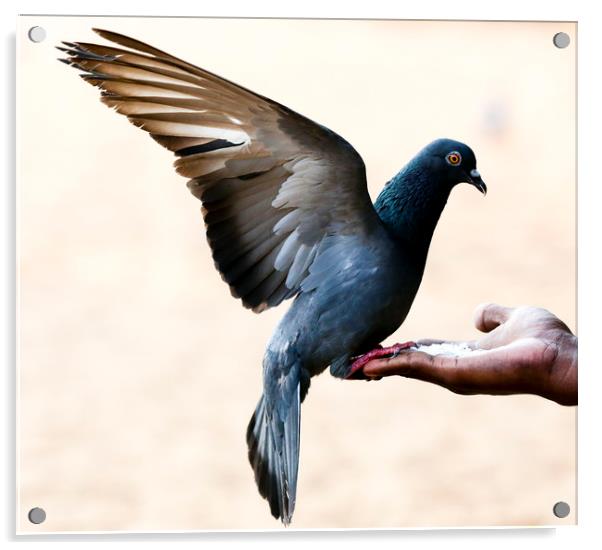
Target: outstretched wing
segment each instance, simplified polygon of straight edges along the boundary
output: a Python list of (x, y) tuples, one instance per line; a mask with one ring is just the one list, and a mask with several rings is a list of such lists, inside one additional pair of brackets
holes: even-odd
[(95, 30), (103, 37), (127, 49), (80, 42), (64, 42), (65, 62), (83, 71), (82, 78), (102, 90), (101, 101), (123, 115), (176, 155), (175, 167), (178, 173), (189, 178), (188, 187), (201, 200), (208, 239), (216, 266), (236, 297), (241, 298), (244, 306), (258, 312), (275, 305), (297, 293), (316, 259), (325, 249), (326, 236), (367, 233), (378, 220), (367, 190), (364, 164), (358, 153), (340, 136), (281, 105), (209, 72), (136, 40), (109, 31)]

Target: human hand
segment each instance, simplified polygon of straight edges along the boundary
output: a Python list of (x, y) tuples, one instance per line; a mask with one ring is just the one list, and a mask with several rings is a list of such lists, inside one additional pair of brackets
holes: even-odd
[[(398, 375), (434, 383), (460, 394), (483, 394), (500, 395), (525, 393), (539, 395), (563, 405), (577, 405), (577, 338), (561, 320), (545, 309), (527, 306), (511, 308), (493, 304), (479, 306), (475, 312), (475, 326), (487, 334), (478, 340), (466, 342), (469, 348), (482, 351), (464, 356), (432, 355), (418, 351), (404, 351), (393, 357), (372, 360), (363, 367), (363, 374), (370, 379)], [(417, 344), (424, 345), (443, 342), (436, 340), (420, 340)]]

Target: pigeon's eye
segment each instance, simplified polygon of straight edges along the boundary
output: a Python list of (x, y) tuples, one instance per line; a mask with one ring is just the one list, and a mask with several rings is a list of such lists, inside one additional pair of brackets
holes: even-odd
[(455, 151), (452, 151), (446, 155), (446, 160), (450, 165), (455, 166), (460, 165), (462, 159), (461, 154)]

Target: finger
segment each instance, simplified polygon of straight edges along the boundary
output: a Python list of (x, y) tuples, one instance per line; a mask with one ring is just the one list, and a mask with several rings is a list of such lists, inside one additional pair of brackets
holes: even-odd
[(536, 374), (531, 368), (525, 368), (532, 352), (530, 343), (504, 346), (495, 350), (483, 352), (461, 357), (455, 356), (433, 356), (420, 352), (407, 352), (393, 358), (375, 360), (368, 363), (364, 368), (364, 374), (368, 377), (399, 375), (437, 384), (457, 393), (470, 394), (490, 394), (529, 393), (533, 392), (533, 384)]
[(493, 303), (479, 305), (474, 312), (474, 322), (477, 329), (483, 332), (489, 332), (507, 321), (514, 310), (514, 308), (503, 306)]
[(448, 364), (445, 375), (442, 379), (448, 388), (459, 393), (502, 395), (517, 393), (536, 393), (541, 379), (541, 371), (536, 367), (542, 363), (540, 357), (545, 347), (542, 343), (529, 338), (493, 349), (457, 358), (452, 364)]
[(405, 352), (393, 358), (378, 359), (371, 361), (364, 367), (363, 372), (367, 378), (372, 379), (396, 375), (436, 384), (457, 393), (470, 393), (471, 389), (461, 390), (458, 384), (459, 374), (463, 364), (458, 365), (461, 359), (457, 356), (434, 356), (421, 352)]
[(366, 364), (362, 370), (365, 376), (372, 378), (397, 375), (414, 377), (411, 373), (419, 370), (432, 368), (435, 356), (419, 351), (403, 351), (394, 357), (388, 357), (381, 359), (374, 359)]

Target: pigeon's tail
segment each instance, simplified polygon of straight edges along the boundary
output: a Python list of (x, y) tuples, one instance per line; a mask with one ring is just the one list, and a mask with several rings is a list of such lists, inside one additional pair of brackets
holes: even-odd
[(264, 396), (262, 396), (248, 426), (247, 433), (248, 455), (260, 494), (269, 502), (271, 513), (286, 526), (290, 524), (295, 506), (300, 443), (300, 383), (297, 378), (290, 400), (273, 403)]

